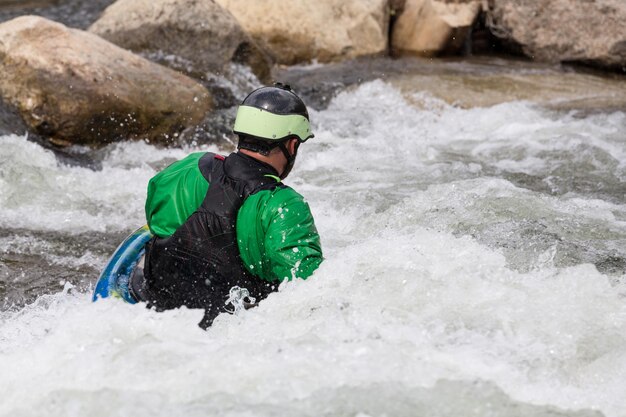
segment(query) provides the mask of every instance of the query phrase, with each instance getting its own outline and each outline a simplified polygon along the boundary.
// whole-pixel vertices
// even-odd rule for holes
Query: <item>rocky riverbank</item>
[[[97,146],[121,139],[145,139],[167,145],[180,143],[179,137],[193,137],[194,129],[228,117],[244,92],[261,83],[269,83],[280,74],[298,86],[299,80],[284,74],[291,65],[345,61],[348,73],[353,61],[377,57],[470,55],[489,52],[520,53],[532,60],[550,63],[577,63],[617,72],[626,72],[626,4],[618,0],[599,0],[582,3],[572,0],[556,0],[546,4],[539,0],[344,0],[303,1],[292,4],[281,1],[214,0],[100,1],[63,0],[21,3],[4,0],[0,2],[0,48],[0,95],[7,108],[0,115],[18,112],[30,131],[58,145],[85,144]],[[314,102],[323,103],[326,92],[317,95],[309,88]],[[18,17],[25,14],[36,14],[44,17]]]

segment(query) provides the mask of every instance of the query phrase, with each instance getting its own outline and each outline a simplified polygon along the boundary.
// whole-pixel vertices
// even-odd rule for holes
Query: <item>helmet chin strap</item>
[[[297,153],[300,144],[299,140],[295,146],[294,153],[290,154],[286,146],[285,147],[285,142],[279,143],[279,147],[283,153],[287,161],[287,164],[282,172],[279,177],[283,179],[287,177],[291,171],[294,165],[296,159]]]

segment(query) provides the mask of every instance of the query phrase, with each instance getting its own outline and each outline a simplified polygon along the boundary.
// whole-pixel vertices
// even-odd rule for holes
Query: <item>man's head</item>
[[[295,161],[299,145],[312,137],[308,112],[302,101],[288,86],[278,83],[271,87],[263,87],[254,91],[247,96],[239,107],[233,131],[239,136],[238,148],[253,153],[255,157],[271,164],[278,170],[281,178],[285,178],[291,170]]]

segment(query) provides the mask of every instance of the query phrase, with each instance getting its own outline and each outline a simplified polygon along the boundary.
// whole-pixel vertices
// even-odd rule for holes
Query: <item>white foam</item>
[[[108,231],[131,230],[145,223],[143,208],[148,180],[157,172],[153,166],[160,168],[199,149],[168,149],[156,148],[141,142],[130,142],[111,146],[100,170],[59,164],[52,153],[20,136],[10,135],[1,138],[0,158],[3,162],[0,168],[0,205],[3,209],[0,213],[0,227],[75,233],[93,231]],[[217,150],[214,146],[207,150]]]
[[[100,401],[107,391],[139,394],[108,405],[107,412],[122,415],[133,409],[150,407],[156,397],[166,408],[156,415],[167,414],[168,409],[183,410],[212,396],[226,395],[228,404],[242,398],[251,410],[269,404],[297,407],[300,400],[320,395],[331,410],[340,408],[342,399],[333,398],[332,392],[348,387],[367,389],[376,384],[429,388],[441,380],[492,381],[514,400],[537,405],[549,404],[567,409],[597,408],[610,416],[619,416],[626,404],[621,394],[621,376],[626,369],[626,310],[618,291],[595,269],[586,265],[565,269],[547,269],[522,275],[506,268],[504,257],[470,240],[413,227],[383,231],[346,249],[336,250],[310,281],[289,283],[255,309],[238,316],[222,315],[206,334],[194,325],[202,317],[199,311],[177,310],[161,314],[115,301],[90,304],[86,295],[47,296],[18,313],[1,313],[0,367],[9,378],[0,378],[0,388],[11,399],[0,404],[0,414],[10,414],[31,398],[38,399],[36,411],[56,414],[50,400],[58,396],[66,403],[55,406],[66,412],[80,405],[82,412],[99,414]],[[497,414],[509,415],[505,406]]]

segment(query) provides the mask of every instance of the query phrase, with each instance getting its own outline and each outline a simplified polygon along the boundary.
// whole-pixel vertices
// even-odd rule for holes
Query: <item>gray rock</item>
[[[242,26],[264,49],[268,50],[278,63],[290,65],[315,60],[322,62],[335,61],[353,58],[358,56],[384,53],[388,49],[389,5],[387,0],[302,0],[296,1],[274,0],[217,0],[218,3],[227,9],[235,16]]]
[[[244,31],[234,17],[226,10],[212,0],[119,0],[106,9],[102,16],[88,30],[124,48],[143,54],[148,58],[195,76],[202,76],[204,72],[221,72],[229,62],[248,64],[259,79],[267,79],[271,67],[269,58]]]
[[[17,108],[24,121],[36,132],[59,144],[88,144],[97,145],[121,139],[135,138],[167,143],[169,138],[187,127],[199,123],[212,106],[212,100],[205,88],[190,78],[130,53],[92,34],[67,27],[40,17],[25,16],[0,24],[0,93],[6,102]]]
[[[553,62],[576,62],[595,65],[601,67],[626,70],[626,0],[488,0],[488,24],[495,35],[506,40],[519,44],[526,55],[535,60]]]
[[[59,0],[0,0],[0,8],[31,8],[45,6],[52,4],[56,4]]]
[[[37,15],[63,24],[71,28],[84,29],[88,28],[114,0],[7,0],[10,2],[14,2],[15,6],[2,6],[2,0],[0,0],[0,23],[25,15]]]

